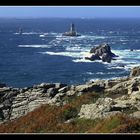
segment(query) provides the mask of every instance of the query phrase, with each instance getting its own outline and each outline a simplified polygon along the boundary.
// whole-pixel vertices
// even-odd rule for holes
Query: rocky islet
[[[111,48],[108,44],[104,43],[105,44],[101,44],[92,48],[90,51],[89,56],[87,56],[84,58],[92,61],[98,60],[102,60],[102,62],[106,62],[111,63],[111,60],[114,60],[116,56],[117,58],[118,56],[111,52]]]

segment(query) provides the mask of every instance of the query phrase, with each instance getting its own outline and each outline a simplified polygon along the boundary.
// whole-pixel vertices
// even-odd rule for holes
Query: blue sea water
[[[81,84],[91,80],[102,79],[110,79],[125,76],[127,76],[132,68],[140,64],[140,19],[133,18],[129,19],[76,19],[64,18],[20,19],[8,19],[0,19],[0,82],[6,83],[8,86],[19,87],[31,86],[35,84],[39,84],[43,82],[55,83],[60,82],[70,84]],[[108,43],[111,47],[112,51],[119,56],[116,61],[115,59],[110,63],[104,63],[100,61],[95,61],[93,62],[83,59],[94,45],[102,44],[100,43]],[[71,21],[75,24],[77,32],[82,35],[78,37],[66,37],[62,36],[62,33],[68,31]],[[18,31],[20,26],[23,30],[23,34],[19,36]],[[134,51],[130,51],[130,49],[134,49]]]

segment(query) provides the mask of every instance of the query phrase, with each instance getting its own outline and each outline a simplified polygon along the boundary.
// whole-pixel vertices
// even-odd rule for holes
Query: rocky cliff
[[[71,98],[75,98],[80,96],[84,94],[88,94],[94,92],[101,95],[94,103],[87,104],[83,104],[79,112],[78,113],[78,117],[81,118],[93,119],[100,118],[105,118],[113,115],[120,114],[126,114],[132,117],[140,118],[140,74],[139,76],[140,71],[140,67],[136,67],[131,72],[130,76],[116,79],[114,80],[100,80],[92,82],[87,83],[82,85],[68,85],[60,83],[43,83],[39,85],[35,85],[31,87],[21,88],[16,88],[8,87],[4,84],[0,84],[0,121],[1,123],[5,122],[9,120],[14,120],[20,117],[25,115],[30,112],[44,104],[46,104],[58,106],[62,106],[66,104]]]

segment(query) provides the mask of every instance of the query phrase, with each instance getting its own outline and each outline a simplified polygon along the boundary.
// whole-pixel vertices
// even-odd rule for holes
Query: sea
[[[8,86],[20,88],[24,87],[31,86],[45,82],[46,83],[61,83],[72,84],[76,85],[79,84],[83,84],[87,82],[102,79],[114,79],[120,77],[128,76],[132,68],[140,65],[140,18],[92,18],[94,19],[86,18],[28,18],[24,19],[20,18],[1,18],[0,21],[0,83],[6,83]],[[112,52],[119,56],[114,60],[110,63],[103,62],[100,60],[96,61],[84,60],[85,56],[89,53],[90,49],[102,43],[107,43],[110,45]],[[76,30],[82,36],[74,37],[62,36],[63,32],[69,31],[71,22],[75,24]],[[21,27],[23,31],[22,36],[18,32]]]

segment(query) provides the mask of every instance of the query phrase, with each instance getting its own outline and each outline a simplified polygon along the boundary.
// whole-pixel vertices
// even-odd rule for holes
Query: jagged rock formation
[[[82,105],[81,109],[79,114],[80,118],[86,118],[90,119],[103,118],[120,113],[125,113],[132,117],[140,118],[140,78],[138,73],[137,76],[138,77],[131,77],[133,72],[134,70],[135,72],[136,68],[134,68],[131,73],[130,76],[130,77],[122,78],[114,80],[109,80],[104,82],[106,86],[104,92],[108,94],[109,95],[109,99],[108,97],[103,98],[99,98],[94,104],[88,104]],[[139,67],[137,67],[137,69],[138,71]]]
[[[122,112],[114,110],[111,111],[111,109],[114,107],[112,107],[114,103],[113,99],[111,98],[99,98],[96,102],[95,104],[88,104],[82,105],[81,109],[79,114],[80,118],[95,119],[99,118],[103,118],[113,115],[120,113]]]
[[[98,46],[91,49],[90,51],[90,55],[91,56],[87,57],[84,58],[92,61],[97,60],[103,60],[101,61],[106,62],[110,63],[113,58],[116,57],[117,57],[113,52],[112,54],[111,49],[109,45],[107,44],[102,44]]]
[[[16,88],[8,87],[7,88],[5,84],[0,84],[1,85],[0,90],[0,123],[4,122],[8,120],[13,120],[25,115],[29,112],[30,112],[44,104],[48,104],[52,105],[61,106],[67,103],[68,99],[86,94],[93,92],[100,94],[102,93],[106,97],[99,98],[95,103],[82,105],[79,113],[79,117],[82,118],[88,118],[92,119],[108,117],[109,116],[120,113],[125,113],[132,117],[136,117],[139,118],[140,110],[140,75],[139,77],[138,73],[136,77],[131,77],[131,73],[130,76],[116,79],[112,80],[100,80],[92,82],[89,82],[85,84],[81,85],[68,85],[60,83],[43,83],[39,85],[35,85],[32,87],[28,87],[20,89],[21,88]],[[136,70],[134,68],[132,71]]]
[[[55,83],[57,84],[42,83],[42,84],[31,87],[21,89],[17,89],[6,87],[0,88],[0,120],[3,121],[15,119],[26,114],[31,111],[40,106],[43,104],[52,104],[60,105],[61,102],[60,101],[59,103],[57,98],[62,96],[62,95],[57,93],[59,93],[59,89],[62,93],[64,89],[65,86],[66,88],[66,84]],[[57,95],[57,96],[54,95],[58,94]],[[56,96],[55,97],[55,98],[52,97]],[[57,103],[58,101],[58,104]]]

